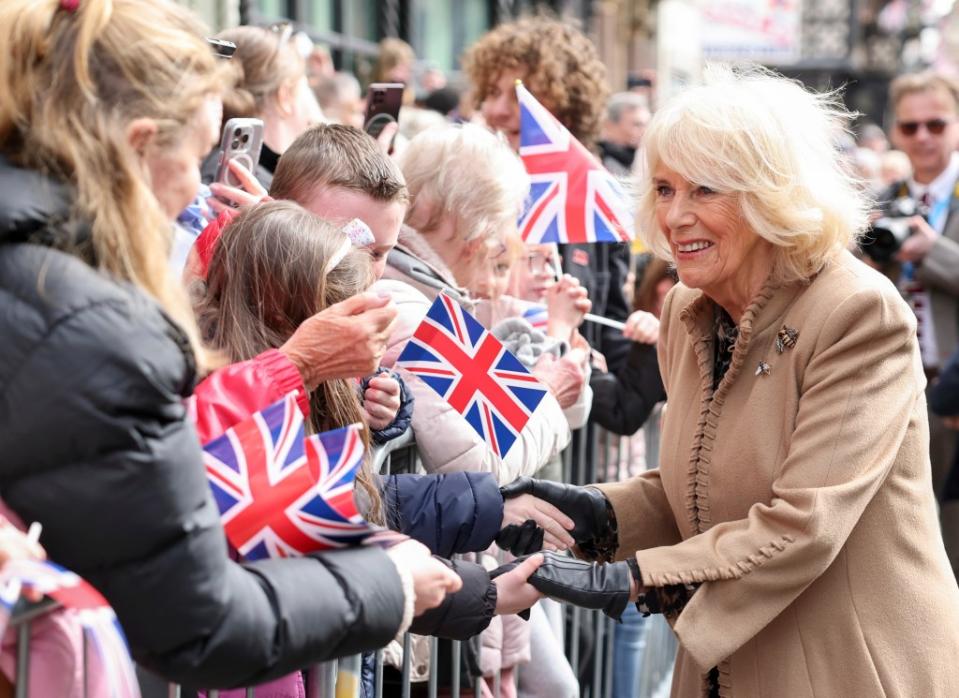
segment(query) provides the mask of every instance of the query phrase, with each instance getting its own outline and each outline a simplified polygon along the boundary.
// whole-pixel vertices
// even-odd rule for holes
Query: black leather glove
[[[629,603],[630,589],[633,573],[627,562],[605,563],[592,563],[568,557],[562,553],[544,552],[545,561],[529,579],[530,584],[547,596],[585,608],[602,611],[618,621]]]
[[[522,477],[499,489],[505,499],[530,494],[552,504],[575,521],[571,534],[584,554],[592,558],[611,559],[617,545],[617,531],[608,501],[601,491],[592,487],[582,487],[545,480]]]
[[[543,547],[544,531],[533,519],[528,519],[521,525],[511,524],[506,526],[496,535],[495,542],[500,548],[508,551],[513,555],[517,557],[540,551]]]

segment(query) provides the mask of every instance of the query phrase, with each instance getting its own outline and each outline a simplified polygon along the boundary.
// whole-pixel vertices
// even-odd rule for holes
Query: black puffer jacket
[[[628,436],[634,434],[646,421],[656,404],[667,399],[658,365],[656,346],[633,342],[625,362],[616,373],[603,373],[595,370],[589,382],[594,394],[590,418],[613,434]]]
[[[137,659],[166,678],[203,686],[249,685],[325,659],[383,646],[397,633],[405,606],[399,574],[381,549],[362,548],[303,558],[238,565],[228,558],[224,534],[206,482],[197,438],[180,401],[194,383],[193,362],[183,335],[145,294],[100,274],[75,255],[51,248],[50,243],[65,244],[67,191],[35,173],[16,169],[0,158],[0,490],[5,501],[26,521],[43,523],[43,543],[51,558],[84,576],[101,590],[116,610]]]

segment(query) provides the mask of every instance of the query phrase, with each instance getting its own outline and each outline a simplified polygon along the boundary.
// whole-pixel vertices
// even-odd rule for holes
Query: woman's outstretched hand
[[[634,601],[638,597],[639,587],[627,562],[605,563],[590,563],[572,558],[560,553],[547,552],[542,554],[544,560],[529,578],[529,583],[547,596],[585,608],[602,611],[614,619],[619,619],[630,601]]]
[[[612,535],[606,497],[597,489],[590,487],[581,487],[545,480],[540,480],[524,477],[502,487],[500,491],[506,500],[527,494],[549,503],[573,521],[572,537],[587,553],[591,552],[590,548],[600,547],[605,548],[607,539]],[[598,541],[603,541],[604,545],[597,545]]]

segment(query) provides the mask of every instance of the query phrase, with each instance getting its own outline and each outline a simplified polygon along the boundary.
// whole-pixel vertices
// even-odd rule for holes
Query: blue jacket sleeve
[[[929,394],[929,401],[932,411],[941,416],[948,416],[959,415],[959,350],[952,356],[940,376],[938,381]]]
[[[424,544],[436,555],[447,557],[461,553],[482,551],[488,548],[501,528],[503,513],[503,499],[493,474],[487,473],[459,472],[458,473],[427,475],[401,474],[387,476],[382,479],[383,498],[386,503],[391,528],[407,535]]]

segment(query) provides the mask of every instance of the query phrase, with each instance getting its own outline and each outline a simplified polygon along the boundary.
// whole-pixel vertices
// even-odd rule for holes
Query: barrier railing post
[[[451,646],[451,698],[460,698],[460,683],[461,679],[460,675],[461,659],[461,641],[452,641]]]
[[[306,694],[307,698],[335,698],[336,679],[337,671],[337,661],[333,660],[314,665],[307,671],[306,676],[307,683],[306,688]]]
[[[28,698],[29,694],[29,671],[30,649],[30,632],[31,624],[28,620],[19,625],[17,629],[17,650],[16,673],[16,681],[15,694],[16,698]]]
[[[411,692],[411,663],[412,659],[411,636],[408,632],[404,634],[403,641],[402,667],[401,670],[401,694],[402,698],[410,698]]]
[[[359,698],[360,690],[362,667],[362,656],[358,654],[339,659],[338,664],[338,671],[335,688],[336,698]]]
[[[603,698],[611,698],[613,685],[613,665],[615,632],[615,622],[611,619],[606,619],[606,633],[607,643],[606,647],[604,679],[603,690],[602,694]]]
[[[578,678],[579,672],[580,634],[580,618],[581,608],[574,606],[571,610],[571,616],[569,640],[570,645],[569,660],[574,673]]]
[[[437,698],[438,690],[438,665],[439,653],[438,638],[430,637],[429,656],[428,698]]]
[[[594,614],[594,629],[595,635],[593,647],[592,678],[591,694],[593,698],[601,698],[602,678],[603,677],[604,665],[603,659],[605,646],[605,617],[602,612],[596,611]]]
[[[383,694],[384,670],[384,656],[382,650],[377,650],[375,654],[374,663],[374,694],[375,698],[382,698]]]

